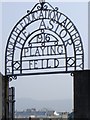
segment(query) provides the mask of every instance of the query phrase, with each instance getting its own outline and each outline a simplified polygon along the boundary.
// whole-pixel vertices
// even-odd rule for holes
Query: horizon
[[[17,98],[15,105],[16,103],[16,109],[14,110],[20,110],[18,111],[29,109],[34,108],[39,110],[45,108],[49,109],[53,109],[57,111],[64,111],[71,112],[73,109],[73,104],[71,99],[63,100],[37,100],[33,99],[35,100],[28,98],[29,99],[25,98],[21,99],[23,98],[19,98],[18,100]]]

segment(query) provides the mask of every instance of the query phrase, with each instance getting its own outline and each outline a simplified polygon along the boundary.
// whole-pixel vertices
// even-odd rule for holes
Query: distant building
[[[25,111],[16,111],[15,118],[31,118],[31,120],[58,120],[56,119],[61,120],[63,118],[65,118],[65,120],[68,120],[68,112],[63,112],[57,113],[56,111],[52,110],[40,110],[32,109],[28,109]]]
[[[65,118],[67,120],[68,118],[68,114],[70,113],[66,112],[62,112],[61,114],[61,118]]]
[[[28,118],[32,116],[39,117],[53,116],[54,115],[54,111],[50,110],[52,111],[47,110],[47,111],[38,110],[34,109],[28,109],[25,111],[16,111],[15,116],[17,118]]]

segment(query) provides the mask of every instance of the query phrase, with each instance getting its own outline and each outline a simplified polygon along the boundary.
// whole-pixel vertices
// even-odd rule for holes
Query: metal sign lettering
[[[39,2],[41,3],[37,3],[31,11],[27,11],[27,15],[26,15],[16,24],[11,32],[10,36],[9,36],[6,48],[5,59],[5,74],[9,76],[27,75],[44,74],[59,73],[77,71],[75,70],[80,70],[84,69],[84,54],[83,47],[80,35],[75,26],[69,18],[63,14],[64,13],[59,12],[57,7],[54,9],[49,3],[45,2]]]

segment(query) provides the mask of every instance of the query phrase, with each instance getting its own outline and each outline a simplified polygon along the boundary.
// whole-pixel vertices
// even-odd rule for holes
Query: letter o
[[[66,37],[67,33],[68,32],[64,29],[60,31],[60,34],[61,38],[62,38]]]

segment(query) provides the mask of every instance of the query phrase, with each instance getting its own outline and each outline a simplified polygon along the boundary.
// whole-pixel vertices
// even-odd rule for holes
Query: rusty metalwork
[[[27,15],[24,16],[14,27],[9,36],[6,48],[5,57],[5,75],[15,79],[17,77],[15,76],[29,75],[48,74],[62,73],[66,73],[70,72],[84,69],[84,53],[82,41],[79,33],[72,21],[65,15],[63,13],[59,12],[57,7],[52,7],[49,3],[45,2],[40,2],[35,5],[31,11],[29,10],[27,11]]]

